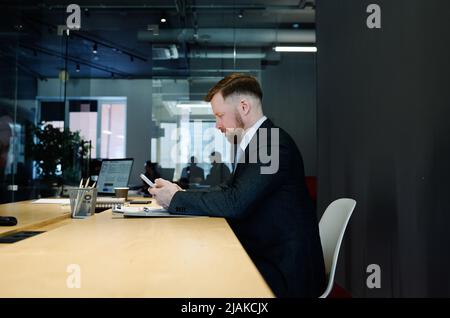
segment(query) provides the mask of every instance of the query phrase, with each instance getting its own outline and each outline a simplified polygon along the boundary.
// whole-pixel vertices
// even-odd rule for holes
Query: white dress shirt
[[[247,129],[243,136],[239,145],[240,150],[239,148],[236,154],[236,160],[234,165],[233,170],[235,170],[235,168],[240,159],[241,154],[245,153],[245,150],[248,145],[253,137],[256,133],[259,128],[267,118],[266,116],[262,116],[259,120],[254,123],[251,127]]]

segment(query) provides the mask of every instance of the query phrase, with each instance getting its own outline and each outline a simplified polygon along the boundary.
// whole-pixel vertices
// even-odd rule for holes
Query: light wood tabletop
[[[115,215],[109,210],[85,219],[65,219],[59,222],[64,226],[47,226],[49,231],[12,244],[4,244],[0,250],[0,297],[257,297],[273,297],[273,294],[229,226],[225,219],[204,217],[190,218],[124,218],[120,215]],[[32,204],[28,203],[15,203],[17,207],[8,207],[2,206],[0,211],[18,211]]]
[[[18,222],[16,226],[4,226],[0,227],[0,235],[5,235],[16,232],[44,226],[70,218],[70,205],[40,204],[32,204],[31,201],[26,201],[4,204],[0,204],[0,216],[15,216]]]

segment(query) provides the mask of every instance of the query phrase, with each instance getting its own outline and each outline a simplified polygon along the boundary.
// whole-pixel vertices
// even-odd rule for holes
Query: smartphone
[[[140,174],[141,179],[151,187],[155,187],[155,184],[144,175],[145,174]]]

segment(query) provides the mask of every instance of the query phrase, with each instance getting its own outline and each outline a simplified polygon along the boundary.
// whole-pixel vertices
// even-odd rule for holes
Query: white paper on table
[[[131,207],[133,206],[122,206],[118,205],[112,208],[112,213],[118,213],[122,214],[126,217],[195,217],[197,216],[190,215],[174,214],[170,213],[165,209],[161,207],[149,206]]]
[[[139,207],[133,206],[116,205],[112,208],[112,212],[119,213],[127,213],[148,212],[161,212],[166,214],[170,213],[165,209],[152,206],[137,206]]]
[[[39,199],[32,202],[32,204],[54,204],[65,205],[69,205],[70,203],[70,199],[64,198],[49,198],[45,199]]]

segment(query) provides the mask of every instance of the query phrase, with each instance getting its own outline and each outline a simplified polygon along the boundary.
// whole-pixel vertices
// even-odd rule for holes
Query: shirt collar
[[[259,128],[267,118],[266,116],[262,116],[259,120],[254,123],[254,125],[249,128],[245,133],[240,143],[240,147],[243,153],[245,150],[247,146],[250,142],[253,137]]]

